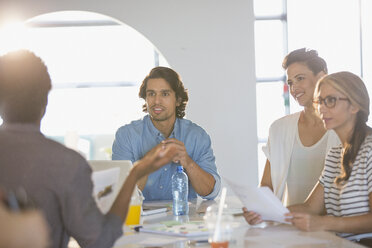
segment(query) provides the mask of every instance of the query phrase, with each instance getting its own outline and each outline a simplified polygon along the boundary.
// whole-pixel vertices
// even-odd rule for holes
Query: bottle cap
[[[179,172],[183,171],[183,167],[180,165],[178,165],[177,168],[177,172]]]

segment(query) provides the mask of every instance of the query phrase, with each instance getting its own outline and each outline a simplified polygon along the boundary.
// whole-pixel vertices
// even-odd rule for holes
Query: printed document
[[[224,178],[230,187],[249,211],[253,211],[261,215],[263,220],[271,221],[275,221],[283,223],[286,223],[284,214],[290,212],[287,208],[283,206],[281,202],[273,193],[268,187],[259,187],[240,185],[233,182]]]

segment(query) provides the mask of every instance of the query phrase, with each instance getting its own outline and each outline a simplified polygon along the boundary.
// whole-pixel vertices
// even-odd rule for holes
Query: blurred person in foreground
[[[40,124],[46,110],[48,95],[51,88],[51,80],[46,67],[40,58],[28,51],[22,50],[9,53],[0,57],[0,114],[4,122],[0,128],[0,181],[5,190],[15,190],[23,188],[34,205],[41,210],[46,219],[50,232],[50,247],[66,248],[70,237],[74,238],[81,247],[98,248],[112,247],[116,239],[122,235],[122,226],[127,214],[132,193],[138,180],[173,160],[176,148],[171,144],[165,146],[161,144],[157,145],[140,160],[135,163],[111,208],[107,214],[103,215],[98,208],[92,195],[93,187],[91,176],[92,171],[86,160],[78,153],[58,143],[46,138],[40,131]]]
[[[2,203],[0,203],[0,247],[9,248],[44,248],[48,247],[48,232],[47,225],[42,215],[39,211],[33,210],[28,210],[20,212],[10,212],[8,208]]]

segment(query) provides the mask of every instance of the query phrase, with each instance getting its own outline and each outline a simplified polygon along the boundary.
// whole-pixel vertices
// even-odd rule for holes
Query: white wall
[[[187,111],[187,118],[204,127],[211,136],[218,166],[221,174],[238,182],[253,185],[257,185],[257,153],[255,77],[254,56],[254,28],[253,1],[241,0],[228,1],[220,0],[159,0],[155,1],[141,0],[62,0],[0,0],[0,23],[6,19],[14,15],[26,20],[32,17],[49,12],[67,10],[76,10],[91,11],[110,16],[131,26],[146,36],[159,50],[165,57],[173,68],[180,73],[185,85],[189,89],[190,99]]]

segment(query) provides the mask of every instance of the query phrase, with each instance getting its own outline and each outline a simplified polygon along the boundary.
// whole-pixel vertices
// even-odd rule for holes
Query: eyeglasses
[[[318,99],[314,99],[313,102],[318,108],[323,102],[327,108],[334,108],[336,104],[337,101],[340,100],[349,101],[349,99],[347,98],[338,97],[332,96],[328,96],[324,98],[324,99],[320,97]]]

